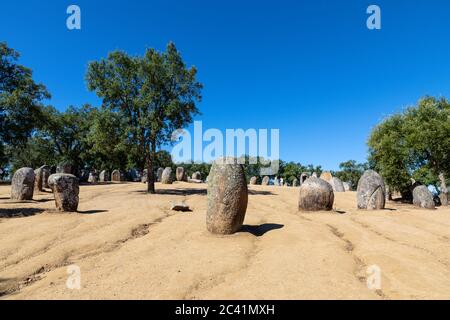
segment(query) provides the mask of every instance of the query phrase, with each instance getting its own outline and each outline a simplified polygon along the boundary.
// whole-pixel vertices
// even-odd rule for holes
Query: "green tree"
[[[391,192],[396,191],[401,193],[404,198],[409,197],[411,185],[411,174],[409,169],[410,155],[406,142],[404,128],[404,118],[402,114],[396,114],[386,119],[380,124],[374,128],[368,140],[369,150],[369,162],[374,169],[382,175]]]
[[[201,98],[200,94],[202,86],[196,79],[197,72],[195,67],[187,68],[173,42],[169,43],[165,52],[158,52],[153,49],[148,49],[143,57],[132,57],[123,52],[117,51],[109,54],[107,58],[97,62],[93,62],[89,64],[86,78],[89,90],[95,91],[98,96],[103,99],[103,106],[107,107],[116,112],[120,112],[127,118],[127,133],[130,141],[137,147],[137,151],[147,166],[148,172],[148,193],[155,193],[155,174],[154,170],[157,150],[167,144],[171,143],[172,133],[192,122],[193,116],[199,113],[196,104]]]
[[[17,154],[17,149],[23,150],[35,130],[43,120],[41,110],[43,100],[50,98],[50,95],[44,85],[35,83],[32,78],[32,70],[16,63],[20,56],[18,52],[8,47],[6,43],[0,43],[0,146],[0,166],[5,167],[11,155],[6,154],[12,152]]]
[[[408,108],[405,114],[405,126],[404,126],[407,148],[411,151],[412,167],[419,167],[428,166],[436,176],[440,178],[441,198],[441,203],[448,206],[448,194],[446,182],[446,178],[450,169],[450,104],[445,98],[437,99],[433,97],[426,97],[420,100],[417,107]]]
[[[372,167],[379,171],[392,191],[398,191],[402,193],[402,198],[411,198],[412,178],[426,184],[431,183],[439,178],[441,191],[441,202],[447,206],[447,193],[446,180],[450,171],[450,106],[447,100],[425,97],[419,101],[417,106],[408,108],[402,113],[391,116],[374,128],[368,141],[369,149],[369,160]]]

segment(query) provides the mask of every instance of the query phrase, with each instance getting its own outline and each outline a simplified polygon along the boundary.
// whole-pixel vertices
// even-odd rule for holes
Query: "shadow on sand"
[[[177,195],[181,196],[196,195],[206,195],[208,190],[204,189],[157,189],[156,192],[157,195]],[[136,191],[133,192],[135,192],[145,194],[150,194],[145,190],[140,190]]]
[[[99,213],[108,212],[108,210],[88,210],[86,211],[77,211],[77,213],[81,214],[85,214],[87,215]]]
[[[280,229],[284,227],[285,226],[281,224],[265,223],[266,224],[256,225],[243,225],[241,229],[241,230],[238,231],[239,233],[244,232],[249,233],[257,237],[260,237],[270,231]]]
[[[39,214],[45,211],[44,209],[32,208],[9,208],[7,209],[4,208],[0,209],[0,218],[15,218],[33,216],[37,214]]]

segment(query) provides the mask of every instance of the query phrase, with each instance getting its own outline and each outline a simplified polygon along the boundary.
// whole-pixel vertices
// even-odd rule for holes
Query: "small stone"
[[[251,177],[249,184],[252,185],[256,185],[257,183],[257,177],[253,176],[254,177]]]
[[[340,179],[336,177],[332,177],[330,183],[332,187],[334,192],[345,192],[345,188],[343,183]]]
[[[266,186],[269,184],[270,178],[267,176],[265,176],[262,180],[262,181],[261,185]]]

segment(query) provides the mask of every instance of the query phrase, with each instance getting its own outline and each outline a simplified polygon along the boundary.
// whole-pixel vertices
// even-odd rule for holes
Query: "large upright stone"
[[[11,184],[11,200],[32,200],[34,191],[34,187],[35,175],[33,168],[21,168],[15,172]]]
[[[334,201],[334,194],[332,186],[324,180],[316,177],[309,177],[300,187],[299,199],[298,206],[300,211],[312,212],[313,211],[328,211],[332,210]]]
[[[141,181],[143,183],[147,183],[148,181],[148,170],[146,169],[145,168],[142,174]]]
[[[109,172],[110,171],[104,170],[100,172],[99,179],[100,182],[109,182],[110,180],[110,176]]]
[[[309,173],[305,172],[303,172],[300,176],[300,185],[301,185],[310,177]]]
[[[186,176],[186,172],[184,167],[177,167],[176,170],[176,177],[177,181],[185,181],[187,180]]]
[[[343,185],[346,192],[351,191],[351,183],[349,182],[343,182]]]
[[[435,204],[433,195],[427,187],[423,185],[422,185],[415,187],[413,191],[413,203],[415,206],[427,209],[435,209]]]
[[[34,171],[35,175],[35,181],[34,186],[35,190],[39,191],[43,191],[45,189],[44,188],[48,187],[48,183],[46,183],[46,178],[47,180],[50,174],[50,167],[44,165]]]
[[[340,179],[336,177],[332,177],[331,181],[328,183],[330,183],[332,187],[334,192],[345,192],[345,188],[343,183]]]
[[[195,171],[192,175],[192,179],[195,180],[201,180],[202,178],[201,174],[198,170],[196,173]]]
[[[331,173],[329,172],[323,172],[320,177],[320,179],[327,181],[329,183],[331,183],[331,181],[333,177]]]
[[[262,181],[261,185],[266,186],[269,184],[270,178],[268,176],[264,176],[262,180]]]
[[[161,182],[162,181],[162,177],[164,169],[163,168],[159,168],[157,169],[157,173],[156,178],[157,176],[157,182]]]
[[[77,211],[79,200],[79,180],[75,176],[70,174],[58,173],[59,174],[54,174],[49,177],[49,185],[53,192],[55,200],[56,208],[60,211],[74,212]]]
[[[96,184],[98,181],[97,175],[96,172],[90,172],[89,175],[88,182],[92,184]]]
[[[209,177],[207,195],[208,202],[206,220],[207,230],[215,234],[231,234],[237,232],[242,226],[245,216],[248,200],[248,192],[244,169],[242,165],[237,163],[236,159],[225,158],[227,159],[219,158],[212,165]]]
[[[357,191],[357,205],[358,209],[376,210],[385,209],[385,186],[383,178],[376,172],[372,170],[366,170],[358,182]]]
[[[251,177],[249,184],[252,185],[256,185],[257,183],[257,177],[253,176],[254,177]]]
[[[161,179],[161,183],[164,184],[172,184],[173,180],[172,179],[172,169],[170,167],[166,167],[163,171]]]
[[[292,182],[292,186],[294,187],[298,187],[299,185],[298,179],[296,178],[294,178]]]
[[[72,174],[72,165],[70,164],[59,164],[56,169],[56,173],[61,173]]]
[[[124,181],[124,174],[119,170],[114,170],[112,173],[111,177],[111,181],[115,182],[119,182]]]

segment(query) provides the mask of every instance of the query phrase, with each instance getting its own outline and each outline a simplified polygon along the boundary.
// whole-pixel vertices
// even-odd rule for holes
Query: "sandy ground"
[[[254,186],[250,188],[249,204],[243,231],[231,236],[215,236],[208,233],[205,228],[206,186],[178,183],[168,186],[157,185],[159,195],[146,195],[144,184],[135,183],[81,186],[79,213],[69,214],[55,212],[52,193],[35,194],[35,201],[14,203],[9,200],[10,186],[0,186],[0,299],[450,299],[450,209],[440,208],[434,211],[416,209],[412,206],[390,202],[387,210],[371,212],[356,211],[356,194],[352,192],[336,194],[335,211],[331,213],[299,214],[297,208],[298,189],[292,188]],[[367,287],[368,267],[377,265],[381,271],[381,288],[377,291]],[[68,269],[71,265],[79,266],[81,274],[81,290],[67,288]],[[171,200],[185,201],[194,211],[187,213],[170,212]]]

